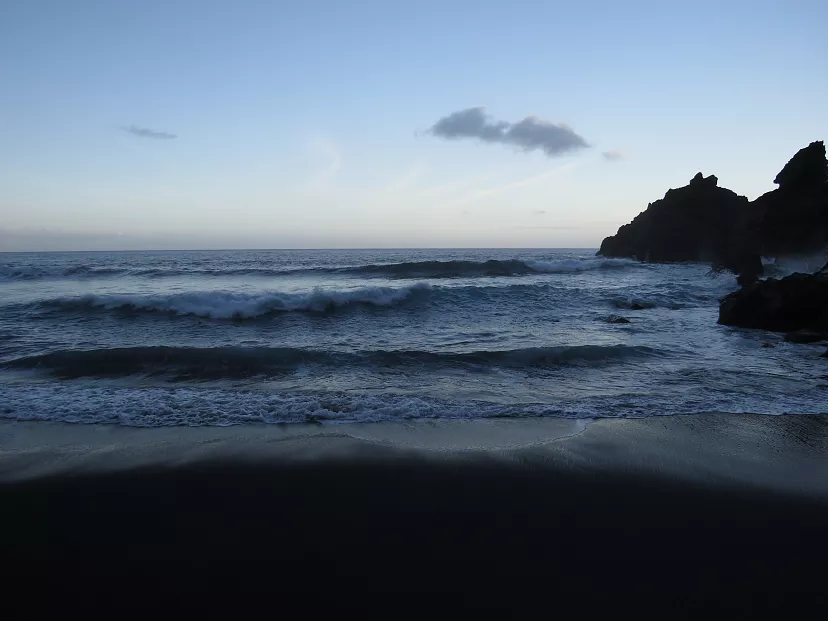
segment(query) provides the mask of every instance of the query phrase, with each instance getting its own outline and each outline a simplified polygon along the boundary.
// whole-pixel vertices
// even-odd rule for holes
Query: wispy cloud
[[[625,159],[625,154],[621,150],[613,149],[611,150],[603,151],[602,155],[607,161],[614,162],[620,161]]]
[[[320,152],[327,161],[326,165],[323,171],[324,176],[329,177],[338,173],[342,166],[342,156],[340,151],[336,145],[332,142],[327,140],[321,140],[316,144]]]
[[[138,137],[163,140],[169,140],[177,138],[177,135],[170,133],[132,125],[120,128],[124,131]]]
[[[394,195],[401,193],[409,193],[416,189],[416,184],[422,177],[426,170],[425,164],[416,164],[407,169],[400,174],[393,178],[387,183],[377,189],[376,194],[383,195],[389,194]]]
[[[464,191],[470,187],[481,183],[493,177],[495,173],[492,171],[488,171],[469,177],[455,180],[429,186],[423,189],[419,194],[424,198],[434,198],[450,194]]]
[[[452,206],[465,205],[490,196],[538,184],[550,179],[561,175],[577,167],[577,162],[569,162],[542,173],[523,178],[516,181],[500,185],[473,191],[460,198],[452,203]]]
[[[304,149],[308,169],[306,177],[297,179],[297,186],[306,190],[321,191],[329,186],[330,182],[337,176],[343,166],[344,159],[341,149],[333,140],[322,134],[316,134],[306,138]]]
[[[565,124],[557,124],[530,115],[515,123],[493,120],[485,114],[485,108],[477,107],[454,112],[438,120],[428,131],[434,136],[446,139],[475,139],[485,142],[506,144],[515,146],[526,151],[540,150],[550,157],[561,155],[568,152],[589,147],[589,143]]]

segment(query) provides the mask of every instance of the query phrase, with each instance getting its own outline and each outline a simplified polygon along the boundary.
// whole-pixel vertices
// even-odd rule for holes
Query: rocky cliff
[[[699,261],[712,263],[738,272],[747,264],[749,271],[755,271],[759,256],[805,255],[825,250],[828,245],[828,165],[824,143],[819,140],[802,149],[787,163],[773,181],[780,187],[751,202],[729,190],[719,187],[715,176],[705,177],[699,172],[686,187],[669,190],[662,199],[651,204],[630,223],[621,227],[616,234],[604,239],[598,254],[610,257],[626,257],[655,262]]]
[[[752,226],[747,233],[753,246],[764,256],[780,256],[815,253],[825,250],[828,245],[828,164],[824,143],[819,140],[802,149],[791,159],[774,180],[779,188],[761,196],[751,203]]]

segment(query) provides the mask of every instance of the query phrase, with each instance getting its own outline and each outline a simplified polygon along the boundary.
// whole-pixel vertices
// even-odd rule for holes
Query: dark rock
[[[628,324],[632,322],[625,317],[615,316],[611,316],[607,319],[607,323],[616,324]]]
[[[782,332],[792,332],[803,330],[818,332],[828,332],[828,274],[816,274],[812,275],[798,273],[779,280],[771,278],[754,283],[726,296],[721,302],[719,312],[719,323],[726,325]]]
[[[775,190],[757,198],[752,204],[754,223],[746,234],[756,240],[753,245],[764,256],[770,257],[789,256],[803,256],[821,252],[828,246],[828,191],[821,194],[787,196],[780,190]]]
[[[632,310],[643,310],[656,307],[655,303],[645,300],[628,299],[626,300],[615,300],[614,303],[615,307],[619,309]]]
[[[756,282],[762,276],[764,269],[761,258],[757,253],[749,253],[739,256],[727,257],[714,264],[714,268],[725,269],[737,274],[737,283],[742,287],[750,285]]]
[[[615,235],[604,239],[598,254],[611,257],[628,257],[651,262],[716,261],[733,254],[733,248],[739,247],[739,236],[743,223],[746,219],[748,203],[747,199],[717,185],[716,176],[703,177],[699,172],[686,187],[669,190],[662,199],[651,204],[629,224],[622,226]]]
[[[827,350],[819,357],[828,358],[828,350]]]
[[[705,178],[701,172],[699,172],[691,179],[690,184],[692,186],[698,186],[717,187],[718,179],[715,175],[711,175]]]
[[[793,343],[802,344],[813,343],[825,340],[828,338],[828,333],[809,330],[798,330],[798,331],[786,333],[785,341]]]
[[[823,141],[816,141],[799,150],[778,174],[774,180],[775,184],[779,185],[779,190],[799,190],[811,188],[820,189],[828,182],[828,164],[825,147]]]
[[[780,187],[761,196],[751,203],[751,214],[745,236],[753,247],[764,256],[807,255],[824,251],[828,245],[828,165],[824,143],[819,140],[800,150],[786,165],[773,181]]]
[[[669,190],[662,199],[651,204],[630,223],[622,226],[615,235],[604,239],[598,254],[611,257],[625,257],[654,262],[700,261],[713,263],[715,269],[726,269],[739,275],[742,286],[753,284],[762,273],[760,256],[773,257],[795,255],[810,255],[828,249],[828,163],[823,142],[817,141],[802,149],[784,166],[774,180],[780,187],[751,202],[729,190],[718,187],[716,176],[696,174],[687,186]]]
[[[775,345],[771,343],[767,342],[763,342],[760,347],[765,348],[771,348],[775,347]]]

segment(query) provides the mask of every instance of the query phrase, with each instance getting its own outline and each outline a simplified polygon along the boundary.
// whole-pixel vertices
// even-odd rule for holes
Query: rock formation
[[[762,274],[760,256],[772,257],[811,254],[828,250],[828,163],[823,142],[819,141],[799,150],[773,180],[779,187],[751,202],[729,190],[718,187],[716,176],[705,177],[699,172],[687,186],[667,191],[664,198],[651,204],[630,223],[621,227],[616,234],[604,240],[598,254],[610,257],[626,257],[655,262],[702,261],[744,275],[743,284],[751,284]]]
[[[800,334],[791,336],[791,342],[812,342],[820,339],[816,336],[828,333],[828,273],[806,274],[797,273],[779,280],[772,278],[756,282],[726,296],[721,302],[719,312],[719,323],[726,325],[749,328],[757,328],[780,332],[806,331],[814,336]]]
[[[780,187],[761,196],[751,203],[751,226],[747,234],[752,238],[750,242],[761,255],[766,256],[807,255],[825,250],[828,246],[828,164],[824,142],[812,143],[798,152],[779,173],[773,182]]]
[[[678,262],[683,261],[728,262],[733,248],[740,244],[739,236],[746,222],[748,203],[746,198],[726,189],[718,187],[716,176],[703,177],[699,172],[686,187],[668,190],[663,199],[655,201],[629,224],[622,226],[615,235],[607,238],[602,243],[599,254],[610,257],[625,257],[654,262]]]

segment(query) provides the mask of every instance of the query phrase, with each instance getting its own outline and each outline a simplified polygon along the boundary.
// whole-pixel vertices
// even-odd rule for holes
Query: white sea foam
[[[613,395],[577,403],[563,401],[559,404],[506,404],[475,400],[458,401],[403,394],[377,394],[334,392],[275,392],[202,386],[151,386],[135,387],[110,384],[19,382],[0,383],[0,419],[24,421],[48,421],[91,424],[117,424],[133,427],[200,426],[225,426],[254,423],[356,423],[389,421],[547,418],[572,419],[630,417],[647,417],[657,412],[664,415],[697,413],[710,411],[779,414],[790,412],[821,412],[820,403],[809,395],[777,395],[773,398],[747,397],[736,404],[731,400],[701,404],[684,403],[672,412],[667,404],[630,396],[621,404]]]
[[[422,419],[464,419],[548,416],[570,418],[582,418],[576,413],[565,413],[550,405],[521,405],[509,406],[478,401],[452,402],[417,396],[332,393],[277,393],[201,387],[154,387],[92,386],[75,384],[13,383],[0,385],[0,419],[118,424],[139,427],[186,426],[222,426],[251,423],[371,422]]]
[[[527,260],[523,262],[534,271],[548,273],[559,273],[580,272],[607,269],[619,268],[624,268],[636,266],[644,266],[642,263],[629,259],[599,258],[592,258],[566,259],[549,261],[539,260]]]
[[[430,285],[418,283],[404,287],[368,287],[346,290],[328,290],[319,288],[306,292],[288,292],[270,291],[253,293],[217,291],[151,295],[127,294],[91,294],[75,297],[66,297],[48,301],[44,305],[65,308],[81,308],[126,309],[174,313],[181,315],[192,315],[217,319],[236,319],[257,317],[277,312],[300,311],[314,311],[321,312],[348,305],[359,304],[378,306],[390,306],[405,300],[415,292],[428,289]]]

